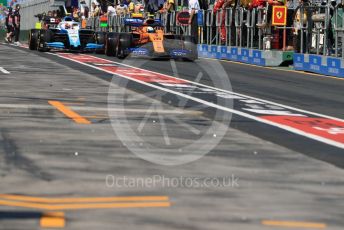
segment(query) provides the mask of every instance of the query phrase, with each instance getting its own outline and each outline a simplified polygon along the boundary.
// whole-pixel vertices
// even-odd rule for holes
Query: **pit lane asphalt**
[[[0,102],[2,106],[0,123],[1,129],[1,193],[12,193],[37,196],[70,196],[75,197],[92,196],[165,195],[170,197],[172,204],[170,208],[145,209],[89,210],[66,212],[67,220],[66,229],[167,229],[279,229],[278,226],[268,227],[261,224],[261,220],[307,221],[327,224],[327,229],[343,229],[343,170],[334,166],[237,130],[230,128],[222,141],[210,154],[195,162],[180,166],[170,167],[155,165],[135,157],[119,140],[114,134],[105,112],[107,103],[108,83],[93,76],[111,79],[112,76],[77,65],[60,61],[45,54],[34,53],[0,45],[0,65],[10,71],[10,75],[0,74],[1,91]],[[119,177],[123,176],[148,178],[154,175],[163,175],[167,177],[223,177],[235,174],[239,179],[239,187],[227,188],[216,187],[204,188],[168,188],[160,185],[142,188],[105,187],[104,179],[109,174]],[[20,208],[1,206],[0,229],[39,229],[37,220],[42,211]],[[91,120],[93,124],[85,125],[75,124],[53,108],[49,108],[47,100],[58,100],[69,105],[78,112]],[[127,108],[135,109],[151,103],[152,99],[145,98],[139,103],[126,104]],[[180,133],[181,126],[171,126],[171,131],[182,140],[189,137]],[[145,110],[141,115],[133,115],[129,118],[133,123],[143,119]],[[152,124],[148,127],[153,133],[148,137],[153,140],[158,138]],[[204,126],[208,118],[196,116],[196,120]],[[182,115],[185,123],[190,124],[186,117]],[[162,65],[152,62],[158,69]],[[136,92],[130,92],[131,96],[138,96]],[[174,110],[166,105],[166,111]],[[191,63],[177,63],[184,66]]]
[[[266,68],[225,61],[220,61],[230,80],[233,91],[247,95],[306,110],[344,119],[344,96],[343,92],[344,84],[344,79],[336,78],[330,78],[325,76],[311,75],[306,73],[294,71],[288,71],[289,68]],[[169,75],[174,76],[173,70],[169,61],[164,60],[152,62],[145,62],[143,67],[146,69]],[[195,64],[187,62],[176,62],[179,72],[181,78],[193,81],[195,80],[194,70]],[[204,76],[199,82],[208,85],[212,85],[212,81],[208,76]],[[99,57],[120,62],[118,58],[110,58],[103,55],[94,55]],[[207,59],[212,63],[218,60]],[[142,65],[139,61],[137,65]]]
[[[266,68],[225,61],[220,61],[230,80],[232,90],[235,92],[258,98],[305,110],[344,119],[344,79],[323,76],[295,71],[290,71],[289,68]],[[234,115],[231,122],[231,126],[248,133],[303,153],[313,157],[333,164],[339,167],[344,167],[343,149],[334,148],[300,136],[295,136],[276,128],[266,126],[238,116]],[[172,76],[176,76],[175,70],[172,67],[170,61],[163,60],[161,61],[133,61],[129,63],[131,65]],[[178,77],[195,82],[196,70],[201,67],[194,63],[180,61],[176,63]],[[213,81],[209,75],[205,75],[198,81],[203,84],[213,86]],[[106,59],[121,62],[121,60],[114,58],[110,58],[103,55],[93,55]],[[218,60],[206,59],[210,62],[218,62]],[[216,88],[221,88],[221,85],[217,85]]]
[[[255,97],[306,110],[336,117],[343,118],[343,114],[344,102],[342,94],[342,90],[344,86],[344,80],[305,74],[306,73],[290,72],[284,71],[280,69],[270,69],[228,62],[220,62],[228,75],[233,91]],[[344,166],[344,160],[342,150],[298,135],[294,135],[289,132],[253,121],[233,114],[230,126],[258,137],[278,144],[307,155],[330,163],[343,168]],[[131,65],[172,76],[176,74],[169,60],[162,60],[148,61],[149,59],[136,58],[128,60]],[[44,53],[36,53],[36,54],[83,72],[111,82],[112,75],[48,54]],[[199,67],[196,63],[177,61],[175,64],[180,78],[194,81]],[[210,75],[204,75],[198,82],[208,85],[214,85]],[[121,60],[103,55],[87,54],[117,62],[123,62]],[[140,92],[145,92],[141,85],[135,85],[130,88]],[[222,88],[221,84],[215,87]],[[216,60],[209,60],[210,63]],[[168,97],[165,102],[169,101]]]

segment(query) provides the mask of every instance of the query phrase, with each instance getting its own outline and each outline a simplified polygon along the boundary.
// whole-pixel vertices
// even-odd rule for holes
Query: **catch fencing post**
[[[211,10],[207,10],[206,24],[207,30],[207,43],[209,46],[212,42],[212,32],[213,18],[213,14]]]
[[[226,46],[231,45],[232,30],[231,25],[232,27],[232,15],[233,13],[232,8],[226,8],[225,23],[226,33],[227,31],[226,36]]]

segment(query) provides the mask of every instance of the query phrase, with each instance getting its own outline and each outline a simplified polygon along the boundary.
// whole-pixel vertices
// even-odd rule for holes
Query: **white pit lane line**
[[[87,66],[104,72],[122,77],[130,81],[134,81],[141,84],[182,97],[208,106],[214,108],[224,111],[230,112],[237,115],[257,121],[266,124],[283,129],[290,132],[324,143],[333,146],[344,149],[344,143],[338,142],[321,136],[306,132],[296,128],[281,124],[258,117],[244,112],[229,108],[218,105],[195,97],[181,93],[165,88],[139,80],[132,78],[128,77],[124,75],[103,69],[99,67],[66,57],[53,53],[49,53],[49,54],[57,56],[61,58],[75,62],[85,66]],[[172,78],[185,81],[186,82],[208,88],[223,92],[231,93],[231,94],[275,105],[288,109],[300,112],[334,120],[344,122],[342,119],[329,116],[304,110],[265,100],[241,94],[228,91],[194,82],[171,76],[162,74],[155,72],[143,69],[145,71],[166,76]],[[85,55],[97,59],[132,68],[142,70],[142,69],[132,66],[89,55]]]

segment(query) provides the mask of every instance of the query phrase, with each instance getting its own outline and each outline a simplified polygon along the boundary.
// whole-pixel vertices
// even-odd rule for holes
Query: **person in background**
[[[266,8],[267,4],[267,1],[265,0],[253,0],[252,3],[249,4],[249,9],[253,9],[254,8],[259,9]],[[265,28],[267,25],[267,18],[265,13],[264,16],[262,18],[262,22],[256,24],[258,28]]]
[[[167,13],[166,28],[166,32],[171,32],[170,26],[171,12],[175,11],[175,1],[173,0],[166,0],[163,6],[162,10],[160,10],[160,13]]]
[[[90,7],[86,6],[85,5],[83,15],[85,18],[89,18],[89,8]]]
[[[164,4],[158,4],[158,7],[157,12],[159,12],[163,10],[164,6]]]
[[[303,52],[306,52],[307,47],[306,43],[307,43],[306,31],[301,29],[307,26],[308,14],[307,16],[308,12],[305,10],[302,15],[300,7],[309,5],[308,0],[299,0],[299,4],[297,8],[295,10],[293,17],[293,25],[294,29],[293,44],[294,49],[297,53],[301,51],[301,45],[303,49]],[[301,33],[303,33],[303,44],[301,44]]]
[[[208,10],[211,3],[212,1],[214,4],[215,0],[209,0],[211,1],[207,0],[199,0],[200,9],[203,10]],[[212,6],[214,5],[213,3]]]
[[[268,6],[267,21],[269,24],[270,25],[271,25],[272,15],[272,10],[273,6],[283,6],[284,4],[284,0],[268,0],[267,3],[268,1]]]
[[[59,24],[57,23],[61,22],[61,17],[59,17],[59,15],[58,10],[53,10],[52,13],[52,18],[56,19],[55,20],[55,23]]]
[[[145,12],[149,12],[148,8],[149,4],[149,0],[143,0],[144,10]]]
[[[98,2],[94,1],[93,1],[91,5],[91,17],[96,17],[100,16],[100,8],[98,6]]]
[[[173,0],[167,0],[164,2],[163,11],[166,12],[171,12],[175,10],[175,1]]]
[[[8,9],[8,12],[6,18],[5,24],[7,29],[7,33],[5,39],[6,42],[11,43],[12,41],[12,39],[14,31],[13,14],[13,10],[10,6]]]
[[[72,2],[71,0],[65,0],[65,6],[66,10],[68,13],[71,12],[71,8]]]
[[[79,8],[75,7],[72,7],[72,16],[74,21],[78,22],[80,19],[80,12]]]
[[[158,9],[158,1],[156,0],[149,0],[147,6],[147,10],[144,11],[151,13],[149,14],[154,14]]]
[[[57,16],[55,17],[62,18],[63,16],[63,15],[59,9],[57,11],[56,9],[56,14]]]
[[[221,27],[220,34],[221,44],[225,44],[226,40],[227,33],[226,30],[225,25],[226,13],[225,9],[229,7],[232,3],[232,0],[217,0],[214,5],[213,12],[215,14],[216,14],[220,11],[223,10],[223,13],[221,23]]]
[[[85,1],[86,0],[81,0],[80,3],[79,8],[79,12],[81,13],[79,13],[82,20],[83,20],[88,17],[88,7]]]
[[[134,11],[135,5],[133,1],[129,0],[127,0],[127,6],[130,13],[133,13]]]
[[[108,1],[106,0],[97,0],[99,5],[100,10],[100,14],[103,15],[107,13],[108,3]]]
[[[127,5],[125,5],[123,1],[116,7],[116,14],[119,15],[124,15],[128,12]]]
[[[137,14],[143,14],[144,12],[144,6],[140,0],[136,1],[136,2],[134,6],[134,13]]]
[[[288,11],[290,9],[294,10],[296,7],[293,0],[287,0],[286,4]]]
[[[20,20],[21,22],[20,8],[21,8],[19,4],[17,4],[15,8],[15,10],[13,14],[14,28],[14,34],[15,40],[14,44],[16,45],[20,45],[19,39],[20,31]]]
[[[266,6],[266,0],[253,0],[250,4],[249,2],[250,9],[257,8],[262,8]]]
[[[196,44],[198,43],[198,29],[197,14],[200,9],[199,1],[197,0],[189,0],[188,5],[189,13],[190,15],[189,20],[188,22],[191,27],[191,36],[193,36]]]
[[[330,3],[330,17],[328,21],[328,24],[326,25],[328,37],[327,42],[327,51],[326,55],[331,55],[331,53],[333,48],[334,42],[335,44],[335,39],[333,31],[333,25],[332,21],[334,20],[334,9],[336,8],[337,4],[336,0],[330,0],[329,5]]]
[[[116,15],[116,11],[115,7],[113,3],[112,3],[108,5],[107,11],[107,15],[108,17],[112,17]]]
[[[253,0],[251,7],[252,8],[267,8],[267,12],[266,16],[263,17],[263,21],[262,22],[257,24],[258,27],[261,28],[266,28],[271,26],[272,14],[272,10],[273,6],[278,5],[284,5],[284,0]]]
[[[292,27],[293,25],[293,16],[296,6],[296,5],[293,0],[287,0],[286,4],[287,10],[287,27]],[[286,45],[287,44],[286,50],[290,50],[290,51],[294,50],[294,46],[293,48],[294,42],[293,44],[293,39],[287,39]],[[291,29],[287,29],[287,38],[292,38],[293,36],[293,30]]]

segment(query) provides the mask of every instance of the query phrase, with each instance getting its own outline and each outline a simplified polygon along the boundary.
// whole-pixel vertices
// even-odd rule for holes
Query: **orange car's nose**
[[[163,35],[158,33],[151,33],[153,34],[149,34],[150,41],[153,43],[153,47],[155,52],[160,53],[164,53],[165,51],[163,44]]]

